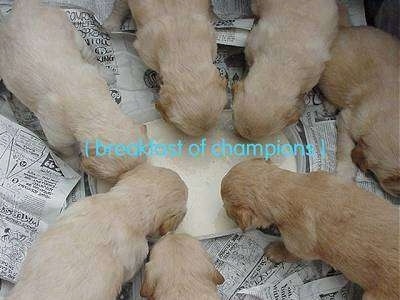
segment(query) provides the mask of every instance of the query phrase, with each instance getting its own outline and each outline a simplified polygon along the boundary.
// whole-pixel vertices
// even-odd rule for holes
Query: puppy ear
[[[185,215],[185,213],[181,214],[177,214],[170,217],[165,221],[162,224],[159,229],[159,231],[160,235],[164,235],[171,231],[173,231],[176,229],[183,219]]]
[[[154,293],[155,287],[156,284],[154,279],[153,278],[152,279],[150,274],[151,262],[145,264],[144,277],[141,287],[140,292],[140,296],[142,297],[149,298],[151,299]]]
[[[213,280],[214,284],[219,285],[223,284],[225,280],[222,274],[216,269],[214,269],[212,280]]]
[[[354,163],[364,172],[368,170],[368,165],[367,160],[365,156],[364,152],[367,147],[367,145],[362,141],[364,140],[360,139],[357,144],[355,148],[353,149],[351,153],[351,157]]]

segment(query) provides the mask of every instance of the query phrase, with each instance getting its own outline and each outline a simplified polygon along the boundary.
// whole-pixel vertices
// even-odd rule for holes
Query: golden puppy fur
[[[99,71],[99,64],[94,63],[90,51],[83,40],[67,19],[64,12],[58,8],[41,6],[38,0],[16,0],[11,15],[0,28],[0,75],[9,90],[27,106],[39,119],[51,147],[65,157],[73,156],[78,148],[80,152],[85,153],[85,141],[93,142],[98,139],[105,143],[120,143],[129,144],[140,138],[146,141],[146,132],[145,127],[136,123],[121,112],[116,103],[113,102],[106,82]],[[91,155],[83,158],[82,165],[85,170],[92,175],[112,182],[116,181],[119,175],[131,169],[143,161],[145,157],[97,157]],[[92,146],[89,152],[93,155]]]
[[[260,18],[258,23],[249,35],[245,51],[247,61],[250,67],[247,77],[234,88],[234,100],[233,107],[235,127],[240,135],[251,140],[255,140],[278,133],[289,125],[296,122],[302,114],[304,107],[303,96],[317,84],[326,62],[329,58],[329,48],[337,32],[338,16],[338,9],[335,0],[303,0],[293,1],[271,0],[252,0],[252,11]]]
[[[272,224],[278,225],[283,241],[270,244],[266,250],[266,254],[272,261],[323,260],[344,273],[346,277],[364,288],[365,292],[363,299],[374,299],[379,300],[399,299],[399,285],[400,281],[399,268],[399,209],[388,202],[345,181],[338,177],[322,172],[299,174],[280,169],[267,161],[258,159],[243,162],[234,167],[222,181],[221,193],[227,213],[236,221],[243,230],[254,227],[267,227]]]
[[[207,253],[199,241],[185,234],[168,234],[155,244],[151,251],[150,260],[146,265],[144,279],[141,290],[141,296],[154,300],[176,300],[199,299],[215,300],[221,299],[217,291],[216,285],[222,284],[224,280],[223,276],[216,270]]]
[[[148,247],[146,236],[151,235],[164,234],[176,228],[183,218],[186,211],[187,189],[184,183],[176,173],[170,170],[144,164],[121,176],[120,181],[107,193],[89,197],[75,204],[62,215],[56,224],[43,234],[33,246],[24,262],[19,280],[8,300],[66,299],[108,300],[116,299],[122,283],[132,278],[141,266],[148,254]]]
[[[395,37],[371,27],[342,28],[332,48],[332,58],[327,64],[320,82],[320,88],[330,102],[342,108],[338,122],[338,138],[337,171],[339,175],[352,181],[355,174],[355,169],[350,157],[363,171],[370,170],[375,174],[381,185],[386,191],[394,195],[400,196],[400,127],[399,123],[400,105],[399,83],[400,43]]]
[[[209,11],[209,0],[129,0],[128,3],[138,27],[137,38],[134,45],[144,62],[151,68],[157,71],[161,75],[162,81],[159,100],[155,105],[165,120],[172,123],[188,135],[197,136],[201,135],[215,125],[227,101],[226,92],[226,81],[221,78],[217,69],[213,64],[216,54],[217,47],[215,37],[215,32],[211,22]],[[118,19],[115,14],[123,16],[122,10],[123,6],[120,1],[116,3],[117,12],[110,17],[113,21],[107,22],[107,26],[112,28],[117,25],[110,25]]]

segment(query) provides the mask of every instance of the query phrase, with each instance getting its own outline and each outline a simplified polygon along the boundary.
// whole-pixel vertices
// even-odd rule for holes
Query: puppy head
[[[221,185],[221,196],[228,216],[234,220],[243,231],[252,228],[266,228],[274,223],[273,217],[264,203],[265,201],[263,193],[263,182],[258,179],[265,170],[270,167],[270,163],[262,159],[252,159],[254,160],[244,161],[233,167],[223,179]]]
[[[233,108],[233,114],[235,130],[243,137],[249,140],[258,140],[278,133],[288,126],[298,121],[304,110],[304,103],[301,97],[296,93],[289,95],[283,95],[282,92],[275,90],[268,90],[257,82],[251,82],[251,79],[246,79],[245,81],[237,84],[233,90],[234,97]]]
[[[200,282],[205,283],[210,286],[211,292],[216,292],[215,286],[223,283],[224,279],[218,270],[213,265],[207,253],[200,243],[200,242],[186,234],[168,234],[156,243],[151,252],[150,256],[150,260],[145,267],[144,278],[140,292],[140,296],[152,299],[162,293],[168,292],[168,288],[176,282],[181,286],[188,285],[188,290],[197,288],[191,284],[194,282]]]
[[[157,236],[175,230],[186,214],[186,204],[188,193],[186,185],[177,173],[169,169],[151,166],[150,164],[143,164],[122,175],[119,181],[111,190],[111,191],[125,195],[129,195],[132,200],[132,209],[135,215],[139,214],[140,218],[133,221],[142,222],[138,226],[142,228],[146,235],[151,236]]]
[[[379,140],[373,139],[373,141],[369,143],[369,138],[362,138],[358,140],[356,147],[352,150],[351,155],[353,162],[364,172],[369,171],[373,172],[381,187],[388,193],[399,198],[400,194],[400,151],[396,145],[396,140],[391,147],[391,145],[387,143],[390,137],[385,138],[385,144],[381,144]]]
[[[160,93],[160,100],[156,103],[156,107],[162,116],[164,120],[175,125],[179,129],[188,135],[193,136],[200,136],[215,126],[224,107],[227,101],[226,94],[226,80],[220,78],[218,71],[214,69],[211,78],[198,78],[198,86],[179,87],[171,84],[162,86]]]
[[[81,144],[81,151],[82,155],[81,164],[81,168],[87,173],[95,177],[106,181],[115,185],[121,175],[146,161],[146,156],[142,154],[138,155],[134,152],[136,148],[130,148],[129,144],[136,143],[140,140],[145,144],[148,142],[146,126],[133,123],[121,128],[107,128],[98,135],[94,137],[96,139],[88,139]],[[110,145],[113,145],[111,149]],[[132,153],[127,153],[132,151]]]

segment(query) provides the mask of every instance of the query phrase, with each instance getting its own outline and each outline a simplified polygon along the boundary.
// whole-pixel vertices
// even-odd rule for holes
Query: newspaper
[[[346,287],[348,284],[348,280],[342,275],[336,275],[336,276],[325,278],[310,282],[301,286],[299,290],[299,295],[300,299],[319,300],[324,299],[328,300],[346,299],[350,299],[349,296],[348,290]]]
[[[27,251],[39,233],[55,220],[63,206],[69,193],[79,180],[80,176],[50,151],[43,141],[29,130],[12,122],[0,115],[0,236],[0,277],[7,280],[14,282]]]
[[[220,29],[216,30],[216,39],[218,44],[228,45],[232,46],[241,47],[245,47],[248,35],[250,31],[241,29],[232,28],[230,29]]]
[[[213,0],[212,3],[213,7],[213,11],[217,19],[213,21],[216,31],[216,38],[217,44],[239,47],[245,47],[248,35],[253,27],[255,21],[250,6],[250,0],[235,0],[231,1],[219,0]]]
[[[110,16],[113,10],[115,0],[103,0],[99,1],[87,0],[41,0],[45,4],[56,5],[58,6],[71,8],[72,7],[84,9],[90,12],[96,19],[102,25],[106,19]]]
[[[9,294],[14,285],[13,283],[3,280],[1,280],[0,283],[0,300],[5,300],[6,298]]]
[[[305,95],[304,100],[306,107],[305,112],[297,123],[285,129],[286,135],[292,144],[296,144],[313,145],[316,155],[310,156],[299,155],[296,157],[297,167],[297,171],[301,173],[307,173],[320,170],[330,172],[334,172],[336,167],[336,141],[337,137],[336,122],[336,117],[327,112],[323,104],[323,94],[316,88]]]
[[[12,0],[0,0],[0,24],[4,21],[6,16],[8,15],[11,10],[11,8]],[[1,77],[0,80],[1,82]]]
[[[212,0],[213,10],[217,17],[223,20],[232,19],[239,19],[243,18],[252,17],[251,4],[251,0]],[[364,2],[363,0],[339,0],[339,2],[347,7],[351,23],[354,26],[359,26],[367,24],[365,15]]]
[[[248,18],[250,19],[240,19],[218,20],[214,21],[214,26],[216,30],[216,38],[217,44],[233,46],[240,47],[245,47],[248,36],[250,32],[254,25],[254,19]]]
[[[320,286],[319,284],[309,285],[328,275],[336,275],[336,272],[330,267],[324,263],[319,261],[275,264],[266,259],[263,255],[265,247],[270,243],[279,239],[277,237],[264,234],[259,230],[245,232],[243,235],[238,233],[219,238],[203,240],[202,243],[214,262],[216,267],[224,277],[225,281],[218,289],[222,299],[269,299],[279,300],[290,299],[311,299],[309,298],[300,297],[301,294],[309,294],[319,287],[321,292],[338,293],[342,295],[348,295],[348,281],[344,279],[338,285],[338,277],[334,276],[325,278],[324,284]],[[344,296],[331,299],[349,299]]]
[[[227,85],[228,101],[227,108],[231,107],[233,99],[232,89],[235,83],[236,83],[243,79],[244,71],[246,62],[245,61],[245,56],[243,52],[240,48],[220,45],[217,52],[217,57],[214,63],[218,69],[220,73],[221,77],[227,79],[228,87]]]
[[[250,0],[212,0],[211,2],[213,7],[213,11],[217,17],[223,20],[232,19],[238,19],[243,18],[252,17],[253,14],[251,10],[251,5]]]

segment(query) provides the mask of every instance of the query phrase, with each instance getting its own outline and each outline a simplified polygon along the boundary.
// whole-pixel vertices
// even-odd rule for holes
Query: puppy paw
[[[271,243],[265,248],[264,255],[264,256],[268,258],[271,262],[275,263],[288,262],[294,262],[300,260],[300,258],[293,254],[288,251],[282,241],[275,241]]]
[[[275,263],[280,263],[285,261],[285,251],[286,249],[282,242],[278,241],[270,243],[265,249],[264,252],[264,256],[269,260]],[[284,249],[284,250],[282,249],[283,247]]]

